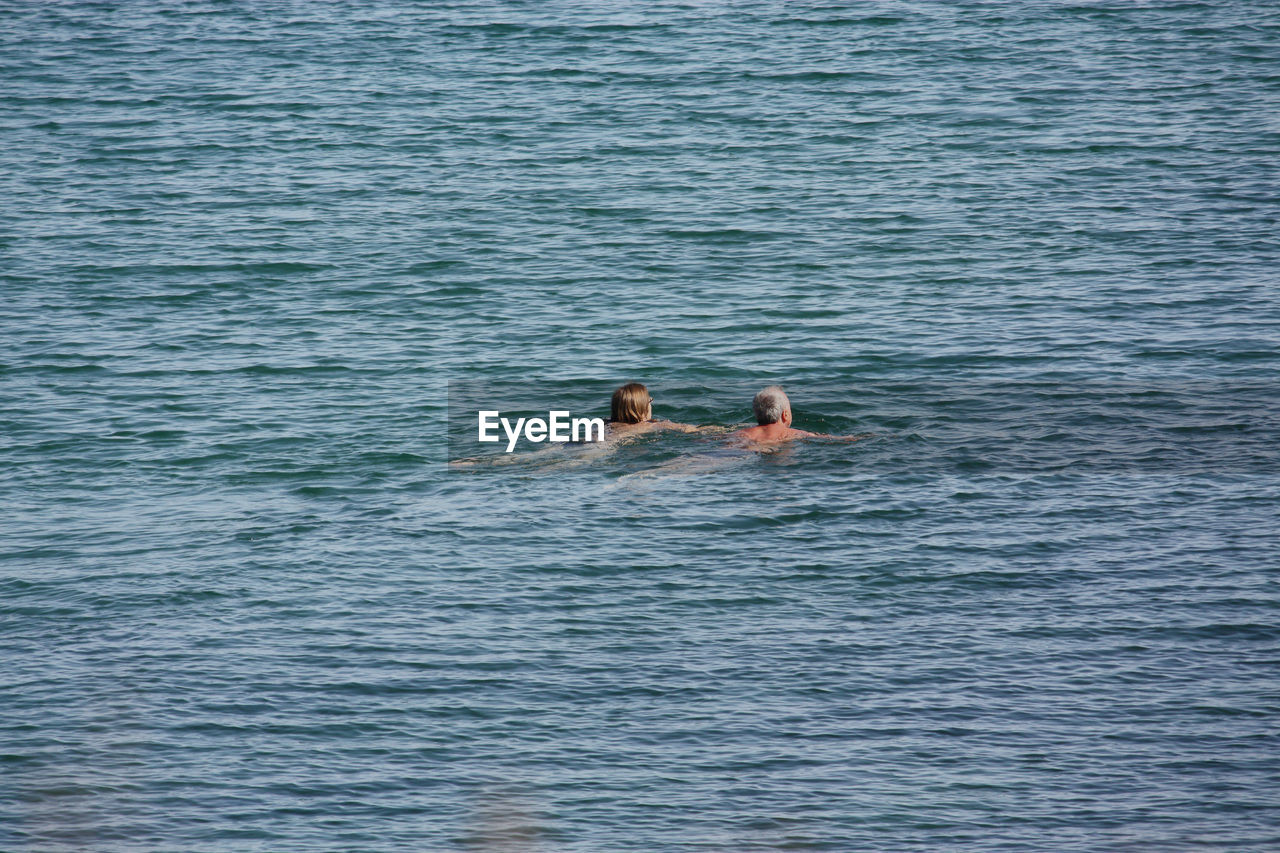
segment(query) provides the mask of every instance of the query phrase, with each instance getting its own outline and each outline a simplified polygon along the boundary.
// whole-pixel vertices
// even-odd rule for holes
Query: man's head
[[[767,387],[756,394],[752,403],[754,413],[759,425],[764,425],[779,423],[790,425],[792,418],[791,408],[789,400],[781,387],[776,385]]]

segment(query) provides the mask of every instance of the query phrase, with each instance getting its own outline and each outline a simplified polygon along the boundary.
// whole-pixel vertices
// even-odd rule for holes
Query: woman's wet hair
[[[639,383],[630,383],[620,387],[613,393],[611,403],[611,420],[615,422],[631,424],[642,422],[647,419],[651,397],[645,386]]]

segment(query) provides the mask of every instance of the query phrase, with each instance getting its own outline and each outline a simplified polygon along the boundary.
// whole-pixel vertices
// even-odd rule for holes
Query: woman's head
[[[638,383],[629,383],[619,388],[613,393],[611,403],[611,421],[631,424],[640,423],[649,419],[652,413],[651,406],[652,400],[645,386]]]

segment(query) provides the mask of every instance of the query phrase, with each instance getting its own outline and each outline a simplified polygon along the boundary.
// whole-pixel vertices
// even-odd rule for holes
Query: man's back
[[[771,443],[780,442],[815,436],[817,434],[792,428],[781,422],[776,422],[742,429],[731,434],[730,438],[748,443]]]

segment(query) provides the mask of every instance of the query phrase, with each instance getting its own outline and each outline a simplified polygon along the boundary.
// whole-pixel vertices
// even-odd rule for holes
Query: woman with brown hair
[[[654,420],[652,409],[652,398],[645,386],[639,383],[629,383],[620,387],[613,393],[611,401],[611,418],[607,425],[609,432],[616,437],[635,435],[661,430],[676,430],[684,432],[692,432],[698,429],[694,426],[676,423],[666,420]]]

